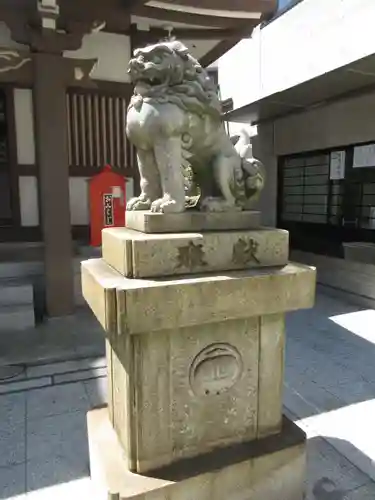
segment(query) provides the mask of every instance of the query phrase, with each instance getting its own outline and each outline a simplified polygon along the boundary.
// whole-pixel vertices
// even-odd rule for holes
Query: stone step
[[[33,305],[15,305],[17,306],[0,307],[0,331],[12,333],[10,332],[17,330],[22,330],[34,327],[35,325],[35,313]]]
[[[44,244],[40,242],[24,242],[20,243],[14,242],[9,243],[0,243],[0,262],[24,262],[43,261]]]
[[[0,262],[0,281],[4,280],[31,277],[38,276],[42,275],[44,267],[43,262],[39,261],[26,261],[22,262]]]
[[[34,290],[32,284],[20,284],[4,285],[0,283],[0,307],[8,306],[27,305],[33,307],[34,299]]]
[[[83,259],[93,258],[97,257],[96,258],[101,256],[101,248],[99,247],[84,246],[80,246],[78,249],[78,255]]]
[[[44,244],[41,242],[9,242],[5,243],[0,243],[0,262],[26,262],[43,261],[44,257]],[[80,248],[79,244],[75,241],[73,241],[72,246],[73,252],[73,256],[80,252]]]
[[[24,243],[20,244],[14,243],[0,243],[0,279],[19,278],[38,275],[43,275],[43,262],[44,256],[43,245],[40,243]],[[78,270],[80,260],[85,260],[92,257],[97,257],[101,255],[101,250],[87,246],[78,246],[74,241],[73,246],[73,262]]]
[[[78,250],[79,255],[75,257],[73,261],[74,283],[74,288],[75,306],[83,306],[87,304],[82,294],[81,275],[81,262],[87,260],[91,258],[95,258],[101,257],[101,248],[96,248],[88,246],[80,246]]]

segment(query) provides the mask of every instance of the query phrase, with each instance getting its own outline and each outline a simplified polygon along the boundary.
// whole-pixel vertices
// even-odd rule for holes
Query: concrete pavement
[[[319,293],[315,309],[308,311],[302,311],[288,315],[287,326],[286,378],[284,403],[286,412],[305,429],[308,435],[308,500],[375,500],[375,442],[372,423],[375,410],[375,311],[362,309]],[[89,478],[85,415],[89,408],[105,401],[106,392],[101,360],[87,360],[76,365],[49,365],[49,373],[41,374],[59,382],[40,388],[0,395],[0,500],[45,500],[95,498]]]

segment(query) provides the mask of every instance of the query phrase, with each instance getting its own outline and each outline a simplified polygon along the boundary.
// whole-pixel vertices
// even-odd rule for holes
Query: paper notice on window
[[[353,168],[362,168],[375,167],[375,144],[370,144],[372,145],[358,146],[354,148],[353,163]]]
[[[339,180],[345,178],[345,151],[335,151],[330,153],[330,180]]]

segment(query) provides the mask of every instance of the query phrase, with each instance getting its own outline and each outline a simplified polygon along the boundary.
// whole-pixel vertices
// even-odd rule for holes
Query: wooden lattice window
[[[68,144],[69,156],[69,163],[71,167],[84,167],[90,169],[101,169],[105,164],[109,164],[116,169],[124,170],[133,168],[135,164],[134,149],[126,138],[125,129],[126,114],[130,95],[114,95],[98,91],[85,92],[75,91],[68,91],[67,96]]]

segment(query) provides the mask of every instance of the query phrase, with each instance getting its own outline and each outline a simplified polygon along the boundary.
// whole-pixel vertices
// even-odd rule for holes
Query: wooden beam
[[[238,27],[238,25],[243,23],[241,20],[230,17],[206,16],[169,10],[152,7],[146,5],[136,8],[133,12],[134,15],[151,19],[162,20],[169,22],[176,22],[199,26],[204,27],[202,26],[221,28],[229,28]]]
[[[37,153],[39,198],[45,257],[46,306],[49,316],[61,316],[72,314],[74,310],[74,289],[72,265],[72,243],[69,198],[69,169],[67,143],[67,123],[65,86],[66,72],[60,56],[36,53],[33,57],[35,68],[35,77],[33,90],[35,117],[36,147]]]
[[[219,40],[226,39],[238,41],[238,38],[246,38],[245,34],[241,36],[238,29],[205,29],[183,28],[177,28],[172,31],[171,36],[172,36],[179,40]],[[151,43],[155,43],[168,37],[168,31],[162,28],[151,28],[147,31],[133,29],[132,34],[133,45],[137,47]],[[249,33],[249,37],[252,30],[251,24],[248,29]],[[240,31],[244,33],[244,29]]]
[[[183,7],[183,6],[197,8],[195,9],[215,10],[219,11],[244,12],[264,13],[269,12],[276,11],[277,7],[277,0],[159,0],[164,3],[170,4],[172,8],[177,5]],[[153,5],[152,0],[149,0],[150,4]]]
[[[59,26],[65,28],[69,23],[76,22],[86,22],[103,21],[106,23],[103,31],[121,34],[126,34],[130,25],[130,13],[125,7],[123,0],[73,0],[60,0],[60,9]]]
[[[129,12],[134,12],[134,10],[138,8],[143,6],[148,0],[125,0],[125,2],[126,10]]]
[[[33,71],[32,58],[30,52],[16,50],[3,47],[0,47],[0,83],[17,83],[23,85],[31,85],[33,80]]]
[[[241,39],[241,37],[237,38],[234,38],[223,40],[216,45],[208,52],[200,58],[199,63],[205,68],[212,64],[228,51],[236,45]]]
[[[33,14],[27,6],[28,5],[20,5],[16,9],[16,2],[14,7],[8,4],[8,2],[3,2],[5,3],[0,5],[0,18],[6,25],[9,29],[11,33],[11,38],[15,41],[19,43],[23,43],[26,35],[26,27],[33,15]]]

